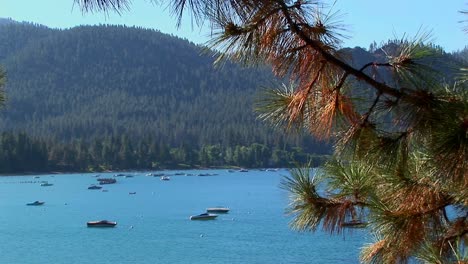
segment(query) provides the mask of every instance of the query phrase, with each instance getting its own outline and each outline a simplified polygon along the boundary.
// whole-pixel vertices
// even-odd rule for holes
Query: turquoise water
[[[145,263],[326,263],[358,263],[359,249],[365,241],[365,233],[361,230],[354,230],[351,236],[330,236],[322,232],[310,233],[300,233],[289,229],[288,223],[291,219],[285,213],[288,201],[286,192],[279,188],[281,177],[289,173],[284,170],[277,172],[256,171],[229,173],[225,170],[183,171],[187,173],[217,173],[217,176],[171,176],[171,181],[162,181],[158,178],[145,176],[146,173],[132,173],[133,178],[118,177],[118,183],[104,186],[109,192],[86,189],[91,184],[97,183],[94,174],[41,175],[39,179],[29,176],[0,177],[0,263]],[[230,207],[232,211],[212,221],[190,221],[189,216],[204,212],[205,208],[219,205]],[[116,228],[86,228],[86,221],[102,219],[118,221]],[[45,201],[44,206],[26,206],[25,204],[37,200]],[[46,180],[55,185],[48,187],[41,187],[38,181]],[[113,174],[99,174],[111,178]],[[128,192],[137,192],[133,196]]]

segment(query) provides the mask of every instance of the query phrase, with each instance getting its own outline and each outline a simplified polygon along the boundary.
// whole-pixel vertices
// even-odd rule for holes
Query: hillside
[[[20,137],[8,136],[0,137],[0,147],[5,148],[6,142],[24,142],[24,135],[41,140],[38,148],[45,154],[44,160],[67,167],[84,169],[90,166],[130,168],[145,168],[171,162],[207,165],[268,166],[273,165],[284,166],[294,159],[305,160],[305,153],[322,155],[330,152],[327,145],[317,142],[307,135],[287,135],[282,131],[278,131],[257,120],[253,108],[255,98],[264,86],[275,84],[275,80],[268,69],[244,68],[228,62],[221,68],[213,68],[214,56],[193,43],[152,30],[119,26],[82,26],[64,30],[51,29],[44,26],[1,19],[0,24],[0,64],[6,69],[8,78],[6,92],[8,98],[6,106],[0,113],[0,132],[24,133]],[[357,67],[383,56],[380,50],[369,52],[360,48],[343,50],[350,55],[350,61]],[[5,163],[11,158],[8,153]],[[19,152],[13,149],[9,153]]]
[[[221,152],[236,152],[236,158],[230,158],[235,165],[256,164],[237,152],[250,153],[253,146],[260,146],[269,150],[262,159],[262,164],[270,164],[274,150],[327,154],[330,148],[306,135],[287,135],[282,131],[277,131],[257,120],[253,108],[254,100],[264,85],[274,84],[270,70],[246,68],[230,63],[218,68],[213,67],[214,56],[193,43],[152,30],[119,26],[84,26],[63,30],[51,29],[44,26],[24,23],[7,23],[0,26],[0,63],[7,73],[7,103],[0,113],[0,131],[18,133],[46,142],[48,159],[57,163],[69,165],[78,161],[64,157],[81,157],[84,147],[88,153],[84,156],[94,156],[92,161],[109,159],[102,150],[102,142],[114,154],[131,149],[134,155],[146,156],[151,145],[157,155],[136,166],[143,167],[161,163],[159,159],[171,160],[169,152],[190,152],[196,155],[184,155],[183,161],[192,164],[221,165],[226,163],[225,153],[209,158],[201,158],[201,151],[211,146],[219,147]],[[115,163],[122,164],[122,157],[107,161],[106,167],[116,167]],[[86,157],[79,167],[87,167],[91,159]],[[139,162],[136,161],[123,167],[131,168]],[[276,161],[285,155],[276,153]]]
[[[10,24],[0,28],[0,61],[8,72],[7,94],[9,99],[8,104],[1,117],[1,130],[18,130],[39,136],[52,135],[59,139],[68,140],[75,138],[93,138],[105,135],[126,134],[136,138],[151,135],[173,145],[185,140],[192,144],[221,143],[231,144],[259,142],[270,143],[280,137],[279,133],[275,134],[257,121],[252,110],[253,99],[261,84],[269,83],[271,77],[267,71],[244,69],[228,63],[221,69],[212,68],[213,58],[208,54],[200,56],[201,48],[189,42],[151,30],[114,26],[80,27],[64,30],[53,30],[43,27],[31,25]]]

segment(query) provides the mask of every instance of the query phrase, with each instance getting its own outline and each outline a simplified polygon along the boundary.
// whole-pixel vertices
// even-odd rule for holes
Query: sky
[[[468,11],[468,0],[394,0],[390,1],[362,0],[322,0],[331,7],[332,12],[337,11],[341,14],[340,19],[347,29],[344,33],[350,38],[344,40],[343,47],[353,47],[358,46],[366,48],[374,41],[379,44],[388,40],[407,36],[411,38],[421,32],[430,32],[434,44],[441,46],[448,52],[460,50],[468,45],[468,33],[463,32],[463,27],[468,28],[468,22],[461,23],[461,21],[468,20],[468,15],[463,15],[459,11]],[[53,28],[69,28],[80,25],[113,24],[121,24],[153,29],[183,38],[198,44],[204,44],[209,38],[209,30],[205,28],[200,29],[193,25],[188,17],[180,28],[176,28],[176,20],[170,14],[168,9],[149,0],[133,0],[129,11],[124,11],[120,15],[113,13],[106,14],[102,13],[82,13],[79,6],[74,5],[74,0],[0,0],[0,18],[10,18],[17,21],[26,21],[41,24]]]

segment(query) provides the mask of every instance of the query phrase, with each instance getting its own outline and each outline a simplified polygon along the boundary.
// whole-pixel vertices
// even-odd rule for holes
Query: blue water
[[[256,171],[229,173],[224,170],[184,171],[195,175],[203,172],[218,173],[218,176],[171,176],[171,181],[161,181],[157,178],[145,176],[146,173],[131,173],[136,176],[132,178],[117,177],[119,183],[103,186],[108,192],[86,189],[90,184],[97,183],[92,174],[41,175],[39,179],[29,176],[14,176],[0,177],[0,263],[101,263],[204,263],[358,263],[359,250],[365,241],[365,231],[355,229],[351,235],[331,236],[320,231],[313,233],[300,233],[289,229],[288,222],[292,219],[284,213],[288,203],[287,193],[279,187],[280,180],[288,171],[270,172]],[[205,208],[219,205],[230,207],[232,211],[212,221],[190,221],[189,216],[204,212]],[[86,221],[102,219],[118,221],[116,228],[86,228]],[[42,206],[26,206],[25,203],[41,200],[47,202]],[[42,188],[37,181],[46,180],[55,185]],[[113,174],[100,174],[111,178]],[[128,194],[136,191],[135,195]]]

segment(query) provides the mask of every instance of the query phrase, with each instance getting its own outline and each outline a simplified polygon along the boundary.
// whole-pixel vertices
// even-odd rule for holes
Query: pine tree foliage
[[[426,263],[467,263],[468,222],[468,100],[466,72],[460,72],[460,80],[443,80],[433,67],[440,64],[441,49],[430,44],[428,36],[421,34],[413,39],[402,38],[393,45],[383,45],[379,48],[385,56],[381,61],[371,61],[359,67],[354,67],[340,48],[344,34],[339,15],[329,11],[321,1],[255,0],[175,0],[170,2],[174,13],[181,15],[189,9],[198,21],[208,20],[213,29],[212,47],[222,50],[220,59],[232,59],[248,64],[270,63],[276,75],[290,78],[292,84],[286,89],[273,89],[266,98],[260,116],[277,124],[305,128],[318,138],[333,140],[336,144],[335,159],[323,167],[323,175],[310,177],[311,172],[298,169],[283,184],[291,193],[291,211],[295,217],[292,226],[300,230],[315,230],[320,226],[332,233],[339,233],[349,226],[366,226],[375,235],[376,241],[362,250],[362,261],[369,263],[405,263],[416,260]],[[326,192],[319,192],[319,180],[325,178]],[[85,7],[91,3],[106,3],[112,7],[114,1],[85,1]]]

